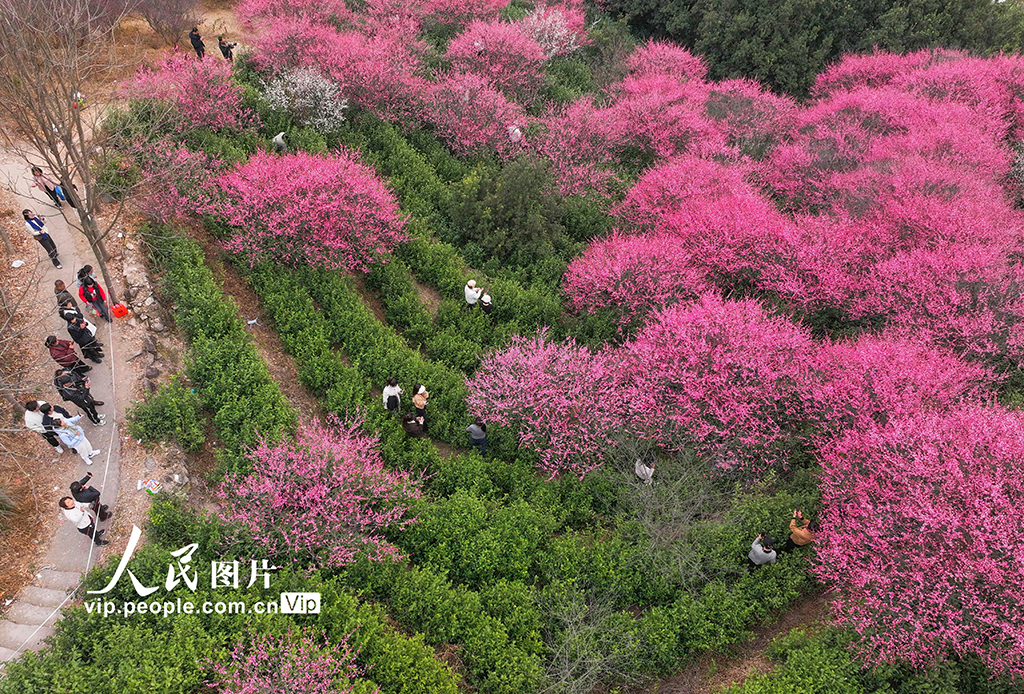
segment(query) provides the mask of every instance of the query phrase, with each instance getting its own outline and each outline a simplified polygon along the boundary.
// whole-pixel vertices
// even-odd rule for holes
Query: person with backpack
[[[45,175],[40,167],[34,166],[30,168],[33,177],[33,181],[30,185],[43,191],[57,208],[62,208],[62,203],[60,198],[56,192],[56,188],[60,185]]]
[[[109,322],[113,322],[106,303],[106,295],[103,289],[97,281],[89,275],[83,278],[79,293],[81,299],[90,305]]]
[[[404,392],[398,385],[397,379],[391,378],[383,389],[382,398],[385,407],[390,413],[398,415],[401,405],[400,395]]]
[[[58,251],[52,239],[45,229],[45,217],[35,215],[30,209],[24,209],[23,214],[26,228],[32,235],[35,240],[41,245],[48,255],[54,266],[58,269],[63,269],[58,256]]]

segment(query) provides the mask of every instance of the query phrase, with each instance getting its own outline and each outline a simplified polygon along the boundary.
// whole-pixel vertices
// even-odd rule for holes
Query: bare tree
[[[59,182],[74,210],[64,212],[70,226],[87,237],[113,303],[118,301],[107,264],[109,256],[104,240],[119,217],[120,210],[102,228],[98,220],[101,194],[93,164],[98,152],[92,141],[99,109],[92,104],[105,102],[101,90],[110,89],[111,79],[122,67],[117,58],[114,34],[118,21],[130,8],[128,0],[0,0],[0,112],[6,115],[16,128],[15,134],[5,131],[10,148],[20,152],[28,164],[31,155],[39,159]]]
[[[176,46],[185,32],[199,24],[200,16],[196,9],[196,4],[194,0],[140,0],[134,10],[142,16],[152,29],[170,45]]]

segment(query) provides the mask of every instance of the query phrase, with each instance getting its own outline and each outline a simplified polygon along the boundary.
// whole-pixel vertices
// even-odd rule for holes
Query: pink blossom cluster
[[[821,450],[821,486],[825,508],[815,564],[816,574],[835,591],[833,604],[837,621],[855,631],[861,637],[855,644],[870,662],[934,664],[953,654],[977,656],[996,674],[1024,675],[1024,593],[1024,565],[1019,548],[1024,531],[1024,478],[1020,473],[1024,460],[1024,420],[1019,413],[989,406],[969,406],[947,412],[924,413],[891,422],[886,427],[856,428]]]
[[[242,89],[232,78],[230,65],[222,60],[196,61],[183,54],[175,54],[153,66],[141,68],[120,90],[126,99],[153,103],[157,110],[156,121],[169,120],[177,132],[199,129],[224,130],[238,130],[251,124],[254,115],[242,106]]]
[[[451,40],[445,56],[456,72],[476,75],[485,78],[492,85],[510,98],[525,103],[532,102],[543,83],[542,64],[546,57],[543,49],[521,25],[501,21],[474,21],[460,34]]]
[[[613,351],[597,353],[571,342],[553,343],[543,331],[534,338],[515,336],[508,345],[484,360],[470,382],[470,392],[467,400],[470,411],[485,418],[489,422],[513,427],[519,432],[520,444],[539,451],[542,468],[552,474],[564,471],[582,476],[600,464],[607,450],[612,447],[626,420],[627,404],[623,398],[621,379],[625,372],[620,360]]]
[[[770,313],[754,300],[728,301],[713,293],[706,293],[656,312],[632,340],[596,353],[571,342],[553,344],[544,332],[532,339],[522,338],[483,357],[479,371],[469,380],[469,410],[488,421],[515,428],[522,444],[539,452],[543,469],[582,475],[607,460],[623,437],[648,441],[667,450],[689,448],[721,471],[756,477],[771,469],[786,468],[791,453],[824,445],[851,430],[862,431],[929,412],[942,413],[991,398],[989,387],[999,379],[990,370],[897,331],[840,343],[813,341],[806,329]]]
[[[252,264],[270,258],[290,265],[362,271],[385,256],[403,240],[405,222],[394,195],[373,169],[360,162],[355,154],[341,150],[331,155],[296,154],[279,156],[268,153],[258,153],[245,163],[219,177],[218,184],[224,196],[219,212],[238,232],[224,245]]]
[[[181,223],[212,208],[215,196],[212,183],[223,164],[204,153],[191,150],[183,144],[162,138],[137,142],[124,152],[125,157],[124,164],[136,171],[140,182],[132,191],[131,203],[140,209],[149,219],[162,223]]]
[[[399,550],[385,539],[385,530],[403,527],[415,521],[408,516],[410,500],[419,497],[419,489],[406,474],[385,469],[374,439],[359,431],[359,423],[343,424],[335,420],[330,427],[316,425],[301,429],[294,440],[273,444],[261,443],[246,456],[252,468],[248,473],[227,475],[216,493],[223,504],[220,518],[272,556],[302,561],[306,565],[341,567],[364,556],[375,562],[399,557]]]
[[[281,635],[249,631],[233,648],[224,661],[211,663],[216,679],[208,684],[224,694],[264,694],[268,692],[302,692],[306,694],[351,694],[353,687],[352,681],[362,675],[363,671],[356,663],[357,652],[344,640],[331,644],[323,630],[314,628],[300,629],[289,626],[288,630]],[[380,691],[360,688],[360,691]]]

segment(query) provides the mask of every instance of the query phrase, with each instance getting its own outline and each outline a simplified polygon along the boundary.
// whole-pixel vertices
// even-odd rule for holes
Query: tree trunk
[[[72,196],[78,210],[78,214],[84,232],[89,242],[105,284],[109,307],[118,303],[117,293],[114,287],[107,262],[111,257],[106,248],[105,243],[95,221],[94,215],[86,208],[77,192],[72,189],[68,194]]]
[[[16,249],[14,248],[9,236],[6,228],[2,225],[0,225],[0,235],[2,235],[4,243],[6,247],[8,253],[13,256],[16,252]]]

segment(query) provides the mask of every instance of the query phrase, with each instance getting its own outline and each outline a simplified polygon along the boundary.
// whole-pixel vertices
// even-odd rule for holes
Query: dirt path
[[[764,655],[765,649],[772,639],[795,628],[807,628],[826,622],[828,613],[828,601],[825,596],[818,594],[800,600],[774,624],[756,629],[752,640],[734,645],[725,652],[705,653],[684,670],[647,688],[646,692],[661,694],[716,694],[728,685],[740,683],[752,675],[770,672],[775,667]]]

